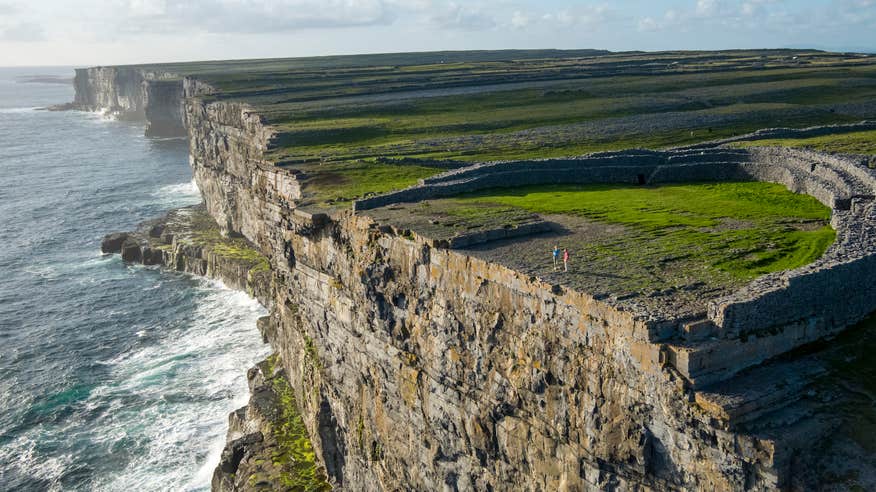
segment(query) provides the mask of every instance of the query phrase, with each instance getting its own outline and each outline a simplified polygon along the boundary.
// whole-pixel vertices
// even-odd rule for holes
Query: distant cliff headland
[[[592,490],[663,489],[762,490],[876,485],[872,375],[876,373],[866,350],[876,345],[868,316],[876,310],[872,281],[876,269],[876,56],[796,50],[630,53],[553,50],[398,54],[105,67],[76,70],[74,108],[145,121],[148,136],[187,136],[193,173],[206,203],[143,225],[139,231],[108,236],[102,248],[131,260],[211,276],[251,293],[271,310],[259,327],[276,354],[250,371],[251,404],[231,415],[228,444],[213,479],[213,490],[304,489]],[[552,256],[554,248],[572,251],[568,266]]]

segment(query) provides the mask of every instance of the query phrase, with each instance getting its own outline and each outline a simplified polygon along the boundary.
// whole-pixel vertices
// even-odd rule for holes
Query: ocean
[[[40,111],[34,108],[72,101],[72,84],[46,83],[51,76],[72,77],[72,68],[0,69],[0,490],[192,491],[207,490],[224,442],[228,413],[247,402],[246,369],[269,353],[256,329],[256,319],[266,313],[257,302],[218,283],[177,273],[124,264],[118,256],[100,254],[100,239],[109,232],[131,230],[141,221],[158,216],[172,208],[198,203],[201,199],[192,181],[185,139],[147,139],[141,125],[111,120],[94,113]],[[37,83],[22,83],[22,76],[36,76]]]

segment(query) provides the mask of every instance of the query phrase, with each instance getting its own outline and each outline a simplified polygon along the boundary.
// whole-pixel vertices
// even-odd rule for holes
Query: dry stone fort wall
[[[837,240],[822,258],[799,269],[762,276],[732,295],[710,301],[707,319],[696,327],[701,332],[693,337],[725,339],[708,349],[691,350],[687,347],[671,348],[668,357],[692,381],[704,384],[728,377],[739,370],[804,344],[835,333],[865,317],[876,309],[876,296],[867,286],[876,273],[876,223],[874,215],[874,196],[876,192],[876,174],[863,160],[783,148],[727,149],[722,147],[661,152],[637,150],[593,154],[577,158],[492,162],[454,170],[423,180],[416,187],[354,201],[354,210],[361,211],[396,203],[443,197],[492,188],[547,184],[592,183],[645,184],[715,181],[763,181],[782,184],[792,191],[811,195],[832,209],[832,225],[837,231]],[[665,330],[666,319],[651,320],[653,340],[677,337],[685,322],[677,322],[675,330]],[[758,342],[742,343],[753,335],[758,335]]]

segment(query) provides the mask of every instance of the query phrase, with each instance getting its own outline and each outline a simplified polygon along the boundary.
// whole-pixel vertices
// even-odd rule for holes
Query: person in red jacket
[[[569,250],[565,248],[563,250],[563,256],[564,272],[568,272]]]

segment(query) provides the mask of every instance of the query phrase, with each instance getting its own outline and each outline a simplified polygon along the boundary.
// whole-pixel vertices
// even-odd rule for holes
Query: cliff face
[[[272,313],[261,325],[290,384],[315,450],[334,486],[358,490],[396,489],[499,490],[512,486],[519,490],[674,489],[757,490],[789,485],[793,473],[805,460],[799,450],[831,429],[806,420],[820,410],[805,406],[808,415],[780,414],[781,433],[770,433],[762,419],[757,431],[740,427],[806,394],[807,382],[766,374],[761,391],[738,391],[730,402],[716,403],[734,388],[713,397],[691,391],[690,383],[667,358],[666,348],[653,340],[654,328],[625,308],[538,281],[504,266],[436,245],[422,238],[402,236],[364,216],[345,211],[330,217],[295,209],[300,192],[295,174],[264,160],[274,134],[251,108],[232,101],[207,102],[199,97],[212,89],[194,80],[183,81],[183,120],[189,133],[192,169],[209,211],[227,237],[244,236],[270,262],[270,288],[261,294]],[[80,80],[77,76],[77,104],[138,109],[137,100],[126,87],[136,82],[123,71],[104,77],[102,69],[88,75],[90,92],[79,96]],[[217,477],[219,489],[236,489],[231,466]],[[226,451],[229,456],[246,456],[246,444],[235,440]],[[233,419],[233,430],[248,427],[245,411]],[[131,254],[145,255],[142,245],[129,245]],[[823,402],[837,407],[833,395]]]
[[[195,96],[210,92],[209,87],[195,81],[186,81],[185,118],[190,136],[190,160],[196,182],[201,186],[209,212],[226,232],[241,234],[262,247],[270,250],[267,240],[260,232],[266,228],[267,214],[272,211],[277,212],[286,197],[278,195],[284,187],[283,182],[291,182],[283,171],[275,168],[261,158],[273,135],[262,123],[260,117],[244,105],[232,102],[204,104]],[[275,212],[273,219],[279,219]]]
[[[76,93],[73,108],[89,111],[104,111],[118,118],[138,121],[142,120],[147,121],[146,135],[158,137],[169,137],[182,136],[186,134],[182,118],[183,80],[170,74],[150,71],[135,67],[96,67],[76,70],[74,80]]]
[[[127,68],[105,67],[76,69],[74,81],[76,92],[74,103],[80,110],[97,111],[101,110],[116,114],[127,119],[145,119],[145,96],[143,91],[144,73],[140,70]]]
[[[711,417],[689,404],[682,380],[670,370],[662,371],[659,347],[647,342],[647,329],[629,314],[579,294],[559,292],[504,267],[382,231],[369,218],[344,214],[329,219],[294,209],[298,189],[293,175],[262,161],[271,134],[248,108],[232,103],[204,103],[195,98],[186,100],[193,168],[210,212],[231,233],[243,234],[269,256],[275,277],[271,321],[265,333],[282,360],[315,447],[335,485],[356,489],[455,488],[500,489],[510,484],[529,490],[619,487],[768,488],[778,481],[772,443],[725,431],[711,424]]]

